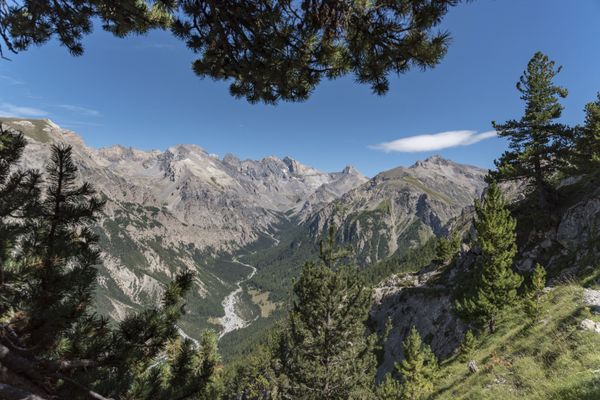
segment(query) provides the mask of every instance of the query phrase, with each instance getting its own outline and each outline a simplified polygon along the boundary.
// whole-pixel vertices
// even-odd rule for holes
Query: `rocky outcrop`
[[[391,277],[384,281],[374,291],[374,305],[370,312],[371,328],[380,335],[385,331],[387,321],[391,321],[391,328],[383,349],[383,359],[378,370],[378,379],[382,378],[387,372],[393,372],[395,363],[404,359],[402,343],[409,333],[410,329],[414,326],[422,337],[424,342],[430,345],[432,350],[439,359],[444,359],[451,355],[459,345],[468,326],[453,313],[453,301],[450,286],[434,284],[441,270],[433,270],[425,270],[415,274],[404,274]]]

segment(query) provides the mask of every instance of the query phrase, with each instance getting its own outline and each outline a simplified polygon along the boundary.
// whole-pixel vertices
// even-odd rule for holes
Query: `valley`
[[[232,331],[243,328],[251,324],[254,320],[244,320],[242,316],[238,312],[238,308],[240,308],[241,295],[243,290],[242,284],[246,282],[252,278],[256,272],[256,268],[248,264],[246,264],[234,258],[232,261],[251,270],[247,277],[241,280],[236,283],[237,287],[223,300],[222,304],[224,312],[224,316],[219,319],[219,323],[222,327],[218,337],[220,338]]]
[[[363,269],[392,257],[400,257],[425,243],[429,238],[445,234],[445,225],[482,193],[485,170],[460,165],[435,156],[407,168],[399,167],[368,179],[351,167],[332,173],[321,172],[290,158],[267,157],[261,160],[241,160],[229,154],[220,159],[195,145],[176,145],[164,151],[143,151],[120,146],[98,149],[89,148],[78,135],[47,120],[1,119],[3,123],[23,131],[28,141],[22,164],[30,168],[43,169],[52,144],[63,143],[73,146],[74,160],[82,173],[82,179],[90,180],[107,203],[102,217],[95,229],[104,257],[99,272],[99,287],[95,294],[98,311],[120,321],[128,313],[159,302],[163,286],[179,271],[188,269],[195,272],[194,288],[188,297],[188,311],[180,324],[181,329],[196,340],[207,327],[218,332],[221,340],[238,330],[244,331],[260,320],[268,322],[279,317],[278,308],[287,303],[291,283],[304,263],[318,257],[318,242],[332,222],[338,226],[337,243],[353,248],[355,262]],[[250,291],[269,309],[264,315]]]

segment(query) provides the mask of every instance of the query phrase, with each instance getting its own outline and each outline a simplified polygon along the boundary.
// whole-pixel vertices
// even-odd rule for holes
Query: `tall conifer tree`
[[[582,173],[588,173],[600,170],[600,93],[598,93],[596,101],[588,103],[585,107],[585,122],[583,126],[577,129],[576,149],[574,153],[573,162],[577,172]]]
[[[408,336],[403,343],[403,349],[405,358],[400,364],[396,366],[402,377],[402,381],[401,392],[403,400],[420,400],[428,397],[433,390],[435,377],[438,370],[438,364],[435,356],[428,345],[423,343],[419,334],[413,325]]]
[[[510,150],[506,152],[496,161],[497,171],[492,173],[494,179],[498,181],[527,179],[534,186],[538,194],[540,207],[547,209],[552,191],[549,179],[554,172],[565,166],[568,159],[567,155],[572,144],[573,133],[571,129],[557,122],[561,115],[563,107],[558,100],[566,97],[568,93],[566,89],[554,84],[553,80],[560,71],[562,67],[556,67],[554,62],[541,52],[537,52],[530,60],[525,71],[517,84],[517,89],[521,94],[521,98],[525,103],[525,113],[519,120],[510,120],[502,124],[492,123],[499,136],[509,138]]]
[[[288,384],[284,389],[290,398],[299,399],[369,399],[373,396],[376,361],[374,353],[375,335],[367,336],[365,324],[371,302],[371,289],[367,286],[356,268],[346,265],[338,266],[338,261],[345,256],[347,252],[336,250],[333,242],[335,228],[331,227],[329,234],[329,238],[321,243],[321,262],[304,264],[300,277],[294,286],[294,300],[289,316],[288,326],[283,335],[279,351],[279,356],[282,362],[282,371]]]
[[[488,187],[482,201],[475,201],[476,217],[474,222],[477,234],[476,244],[481,249],[481,254],[476,263],[475,282],[473,293],[457,304],[457,310],[464,312],[477,322],[488,326],[490,333],[494,332],[502,312],[507,307],[515,303],[517,296],[517,289],[524,279],[518,274],[512,271],[513,261],[517,252],[516,241],[516,221],[506,206],[504,198],[496,183],[492,182]]]
[[[98,217],[103,204],[89,184],[80,183],[70,147],[62,145],[52,147],[44,192],[41,196],[39,173],[32,171],[19,171],[16,166],[26,142],[21,134],[0,130],[0,241],[5,275],[0,285],[0,351],[1,373],[0,398],[57,399],[105,399],[105,395],[112,398],[163,399],[183,398],[212,399],[217,395],[214,378],[218,360],[215,337],[207,333],[196,350],[189,341],[180,341],[175,323],[184,311],[183,298],[191,286],[193,274],[183,270],[166,288],[160,305],[137,314],[130,314],[114,328],[92,311],[92,292],[95,286],[96,268],[100,261],[96,245],[96,237],[89,227]],[[168,344],[171,351],[162,357]]]

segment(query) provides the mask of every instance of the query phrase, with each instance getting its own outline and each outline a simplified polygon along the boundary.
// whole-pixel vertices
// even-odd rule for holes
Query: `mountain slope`
[[[195,286],[189,298],[188,314],[183,322],[187,332],[196,336],[200,329],[210,326],[221,330],[219,317],[223,316],[223,301],[249,273],[249,269],[232,257],[244,247],[252,244],[267,247],[277,241],[277,228],[300,203],[315,208],[367,180],[351,167],[337,173],[324,173],[289,158],[267,157],[261,160],[240,160],[231,155],[219,158],[194,145],[178,145],[163,151],[144,151],[120,146],[98,149],[87,147],[79,136],[47,120],[28,120],[1,118],[0,122],[23,132],[28,140],[22,162],[23,167],[42,169],[47,162],[52,144],[70,144],[73,148],[73,156],[83,179],[92,183],[107,203],[103,216],[95,228],[103,254],[103,264],[99,272],[98,309],[116,319],[122,318],[128,311],[159,300],[163,284],[171,279],[178,270],[191,269],[197,272]]]
[[[381,173],[308,216],[301,213],[290,223],[292,227],[277,246],[249,256],[248,260],[259,269],[249,284],[269,293],[278,301],[287,298],[291,280],[298,275],[303,263],[318,256],[318,242],[327,231],[332,222],[337,226],[337,244],[351,247],[358,265],[368,268],[384,260],[398,263],[409,250],[418,248],[434,237],[446,234],[446,223],[459,216],[465,207],[472,206],[474,199],[479,197],[485,185],[484,178],[487,171],[476,167],[458,164],[435,156],[419,162],[408,168],[400,167]]]
[[[431,235],[439,236],[446,233],[445,226],[451,218],[458,216],[464,208],[473,204],[473,200],[479,197],[485,185],[484,178],[487,171],[479,168],[455,163],[437,156],[433,156],[408,168],[399,167],[379,174],[364,184],[348,192],[308,219],[311,236],[316,238],[322,235],[333,222],[338,228],[338,241],[342,244],[350,244],[354,247],[359,265],[366,265],[380,261],[397,252],[403,253],[409,248],[414,248],[424,243]]]

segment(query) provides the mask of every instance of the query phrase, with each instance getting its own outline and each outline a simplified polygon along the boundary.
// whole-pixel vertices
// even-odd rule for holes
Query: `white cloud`
[[[36,108],[19,106],[10,103],[2,102],[0,105],[0,116],[9,117],[40,117],[47,116],[48,112]]]
[[[6,75],[0,75],[0,80],[5,82],[11,85],[23,85],[26,83],[22,81],[13,77]]]
[[[481,133],[470,130],[459,130],[457,131],[450,131],[437,133],[411,136],[391,141],[369,146],[370,148],[386,152],[420,152],[440,150],[453,147],[470,145],[486,139],[492,138],[497,136],[496,131],[488,131]]]
[[[64,104],[56,106],[67,111],[79,114],[85,116],[90,116],[95,117],[100,116],[100,112],[96,110],[84,107],[73,105]]]

